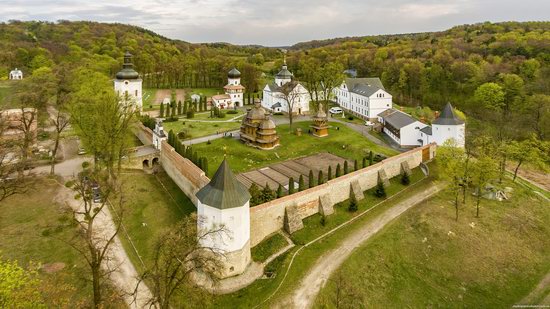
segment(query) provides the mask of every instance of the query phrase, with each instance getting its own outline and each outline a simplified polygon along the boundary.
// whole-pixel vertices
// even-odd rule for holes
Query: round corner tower
[[[249,203],[250,195],[245,186],[238,181],[230,169],[225,158],[209,183],[198,191],[196,195],[198,202],[197,206],[198,218],[197,226],[200,234],[224,226],[224,231],[218,234],[212,234],[200,240],[202,246],[222,251],[225,256],[222,261],[223,267],[221,271],[221,278],[225,278],[238,275],[244,272],[251,261],[250,242],[250,208]]]

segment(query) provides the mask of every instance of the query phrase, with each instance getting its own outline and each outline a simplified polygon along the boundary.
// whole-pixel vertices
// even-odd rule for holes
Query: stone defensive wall
[[[138,138],[143,144],[144,145],[149,145],[153,143],[153,133],[151,129],[147,127],[145,127],[140,121],[139,123],[134,131],[135,134]]]
[[[197,199],[195,195],[197,191],[210,182],[210,179],[206,176],[204,172],[189,160],[178,154],[175,150],[167,141],[162,140],[160,160],[164,170],[178,186],[191,200],[197,206]]]
[[[285,212],[291,213],[295,213],[297,208],[298,221],[320,212],[329,214],[326,209],[332,210],[334,204],[347,200],[354,191],[359,191],[363,192],[376,186],[379,180],[386,181],[390,178],[400,175],[404,166],[411,169],[418,167],[422,163],[430,160],[435,156],[436,144],[432,144],[416,148],[389,158],[377,163],[331,180],[326,183],[259,205],[250,208],[251,234],[251,247],[256,245],[269,235],[283,228],[285,224]],[[287,208],[292,209],[292,212],[288,212]]]

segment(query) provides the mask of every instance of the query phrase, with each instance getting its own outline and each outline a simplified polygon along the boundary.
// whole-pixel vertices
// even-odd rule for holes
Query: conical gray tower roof
[[[196,196],[201,203],[220,209],[226,209],[240,207],[244,205],[248,200],[249,202],[251,196],[245,186],[238,181],[229,167],[226,159],[225,158],[209,183],[197,192]]]
[[[452,105],[449,103],[447,103],[440,115],[432,123],[432,124],[445,125],[457,125],[464,124],[464,121],[457,117],[454,112]]]

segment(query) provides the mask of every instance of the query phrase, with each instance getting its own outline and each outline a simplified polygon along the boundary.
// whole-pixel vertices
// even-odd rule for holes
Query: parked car
[[[372,122],[367,120],[366,122],[365,120],[365,126],[372,126],[375,124]]]
[[[94,182],[91,186],[92,188],[92,201],[95,203],[101,203],[102,201],[100,188],[99,184],[98,184]]]
[[[332,107],[329,109],[329,113],[334,114],[338,114],[343,112],[343,110],[339,107]]]
[[[78,149],[78,155],[83,155],[87,153],[85,149],[81,147]]]

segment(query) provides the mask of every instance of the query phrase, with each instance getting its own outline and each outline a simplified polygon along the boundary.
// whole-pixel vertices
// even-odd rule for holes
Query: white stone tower
[[[142,79],[140,79],[138,72],[134,71],[132,60],[132,56],[129,52],[125,52],[124,58],[123,69],[116,74],[116,78],[114,81],[114,88],[117,93],[121,98],[121,101],[123,101],[127,98],[134,101],[138,110],[141,111],[142,109]]]
[[[235,68],[234,68],[228,72],[228,84],[224,88],[225,94],[230,96],[229,97],[234,106],[244,106],[243,99],[243,94],[245,87],[241,85],[241,73]]]
[[[154,131],[153,132],[153,144],[156,149],[161,150],[162,141],[167,139],[167,137],[164,131],[162,122],[161,120],[157,120]]]
[[[443,145],[446,141],[450,139],[454,139],[456,145],[460,147],[464,147],[465,143],[465,122],[457,117],[454,112],[451,104],[447,103],[440,115],[432,123],[432,130],[433,142],[437,143],[437,145]]]
[[[201,240],[201,245],[210,248],[214,248],[224,253],[225,257],[222,261],[223,265],[223,269],[220,277],[225,278],[237,275],[243,273],[251,261],[250,244],[250,209],[249,205],[250,195],[245,186],[238,181],[230,169],[225,158],[209,183],[198,191],[196,195],[198,202],[197,208],[198,214],[198,230],[204,232],[223,226],[226,232],[215,235],[214,234]]]

